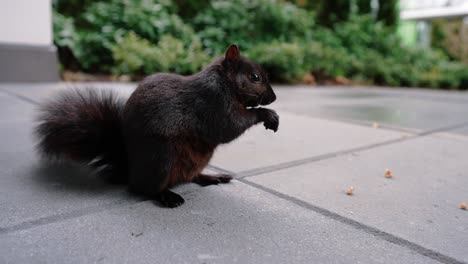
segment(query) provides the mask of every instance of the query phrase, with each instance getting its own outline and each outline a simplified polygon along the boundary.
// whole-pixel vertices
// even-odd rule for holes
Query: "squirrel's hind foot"
[[[199,174],[195,179],[194,177],[193,182],[198,184],[202,186],[216,185],[220,183],[226,183],[230,182],[233,178],[231,175],[225,174],[221,174],[211,175]]]
[[[166,190],[161,192],[153,198],[164,206],[170,208],[174,208],[179,206],[183,204],[185,201],[182,196],[169,190]]]

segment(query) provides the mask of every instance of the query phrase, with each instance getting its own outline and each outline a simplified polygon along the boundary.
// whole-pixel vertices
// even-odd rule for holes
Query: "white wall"
[[[48,46],[52,44],[52,27],[51,0],[0,0],[0,44],[17,44]]]
[[[420,9],[441,7],[448,7],[452,6],[454,7],[467,6],[468,4],[468,0],[400,0],[400,6],[403,10],[416,9]]]

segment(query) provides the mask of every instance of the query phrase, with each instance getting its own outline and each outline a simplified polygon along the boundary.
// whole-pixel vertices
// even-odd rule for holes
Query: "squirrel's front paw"
[[[266,129],[270,129],[274,131],[275,133],[278,129],[279,123],[279,118],[278,114],[274,111],[269,109],[262,109],[262,120],[264,123],[265,130]]]

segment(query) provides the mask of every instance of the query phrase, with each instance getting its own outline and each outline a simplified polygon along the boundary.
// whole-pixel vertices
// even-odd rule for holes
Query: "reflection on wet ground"
[[[402,89],[387,89],[379,90],[359,89],[325,88],[321,89],[277,88],[278,101],[273,108],[293,112],[298,114],[322,118],[352,121],[371,124],[375,122],[384,125],[401,129],[423,131],[461,125],[468,122],[468,93],[444,93],[441,100],[440,92],[417,90],[406,91]],[[468,129],[459,129],[454,132],[468,135]]]

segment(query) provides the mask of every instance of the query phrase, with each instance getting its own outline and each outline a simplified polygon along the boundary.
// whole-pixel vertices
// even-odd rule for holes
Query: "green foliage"
[[[299,8],[293,4],[285,2],[273,0],[259,0],[255,1],[245,0],[234,0],[230,1],[222,0],[213,0],[208,8],[203,9],[195,18],[194,23],[195,28],[203,42],[203,44],[212,55],[221,54],[230,43],[237,43],[243,49],[249,49],[260,43],[274,41],[287,41],[296,38],[307,38],[313,25],[313,17],[310,12]]]
[[[395,26],[398,22],[399,18],[398,1],[399,0],[380,0],[378,1],[379,5],[379,8],[377,14],[377,20],[381,21],[387,26]]]
[[[397,86],[406,86],[410,87],[417,86],[423,87],[458,88],[468,88],[466,80],[468,79],[468,67],[462,63],[450,62],[440,53],[429,50],[421,50],[403,48],[395,50],[390,56],[385,56],[380,53],[376,53],[368,52],[366,56],[363,60],[365,66],[362,71],[366,73],[367,78],[380,85]]]
[[[263,66],[265,70],[269,73],[270,80],[281,82],[290,82],[299,80],[306,72],[304,65],[304,49],[297,43],[274,42],[272,43],[267,43],[259,44],[249,51],[247,55],[252,58],[255,58],[255,61]]]
[[[89,71],[110,72],[114,62],[112,51],[115,45],[130,32],[134,32],[138,35],[152,43],[157,43],[163,35],[169,34],[183,42],[184,48],[188,48],[195,36],[193,29],[188,25],[183,22],[181,18],[174,13],[176,8],[171,1],[145,0],[107,0],[109,1],[96,2],[86,7],[84,11],[75,21],[74,26],[67,26],[67,28],[72,28],[71,39],[73,44],[67,46],[71,51],[83,70]],[[54,24],[60,25],[65,21],[70,22],[72,17],[54,16]],[[54,41],[59,47],[62,46],[63,39],[59,37]]]
[[[183,41],[175,38],[169,35],[163,35],[157,45],[153,45],[147,40],[138,36],[133,32],[129,32],[113,49],[113,57],[116,63],[113,71],[117,74],[134,74],[147,75],[156,72],[175,72],[181,74],[188,74],[199,71],[203,65],[209,62],[210,58],[202,51],[200,41],[195,37],[187,50],[185,47]]]
[[[94,0],[52,0],[53,7],[56,12],[64,15],[69,16],[75,19],[79,18],[80,14],[84,11],[86,7],[96,1]],[[102,1],[100,2],[104,1],[106,0],[100,0]]]
[[[88,28],[95,31],[99,30],[103,32],[133,31],[144,38],[154,42],[158,40],[161,35],[168,34],[172,34],[174,37],[189,41],[194,33],[191,27],[185,24],[178,16],[174,14],[175,7],[171,1],[143,0],[112,0],[108,2],[96,2],[88,7],[82,16],[87,24]]]
[[[372,9],[371,6],[371,0],[358,0],[356,1],[357,7],[359,14],[366,14],[364,15],[370,14]]]
[[[184,20],[189,21],[194,18],[197,14],[199,10],[203,10],[209,6],[210,4],[210,0],[174,0],[174,2],[177,7],[177,12]]]
[[[325,45],[319,42],[312,42],[303,44],[304,54],[304,61],[306,69],[310,72],[315,73],[322,76],[328,76],[332,77],[337,76],[345,76],[351,71],[351,67],[355,62],[351,56],[349,56],[346,50],[342,48],[333,48]]]
[[[79,68],[79,63],[76,59],[74,54],[80,52],[80,44],[74,23],[73,18],[65,16],[59,13],[54,10],[53,15],[53,29],[54,33],[53,37],[55,45],[58,47],[58,53],[63,67],[64,65],[67,69],[71,69],[75,70]]]
[[[119,44],[114,47],[112,51],[116,65],[113,72],[120,74],[142,74],[153,71],[158,68],[162,68],[161,62],[157,60],[159,58],[158,54],[159,50],[147,40],[140,37],[133,32],[131,32],[119,41]]]
[[[73,48],[76,42],[75,28],[73,20],[71,17],[67,17],[59,13],[55,12],[53,14],[53,20],[54,42],[57,46],[62,47],[66,47]]]
[[[62,0],[54,0],[54,42],[58,46],[60,58],[65,68],[96,72],[142,76],[158,72],[173,72],[189,74],[199,71],[212,57],[222,54],[230,43],[237,43],[246,55],[265,67],[273,81],[288,82],[299,82],[304,75],[312,74],[319,80],[341,76],[360,82],[394,86],[418,86],[452,88],[468,88],[468,65],[451,61],[441,53],[431,50],[414,49],[403,46],[392,26],[391,13],[395,11],[396,5],[388,3],[380,8],[387,12],[378,22],[370,16],[370,0],[360,0],[356,2],[359,15],[350,13],[349,1],[294,1],[305,8],[283,0],[186,0],[132,0],[70,1],[71,8]],[[315,24],[315,15],[311,9],[317,10],[319,24]],[[326,9],[329,14],[327,18],[321,17]]]
[[[423,87],[440,88],[451,89],[455,88],[468,89],[468,71],[467,66],[461,63],[447,62],[440,62],[439,64],[433,67],[428,71],[421,73],[418,79],[420,80],[419,85]]]
[[[329,27],[332,27],[335,23],[342,22],[347,20],[351,13],[351,9],[352,1],[348,0],[336,0],[332,1],[328,0],[318,0],[318,9],[317,20],[319,24]]]

